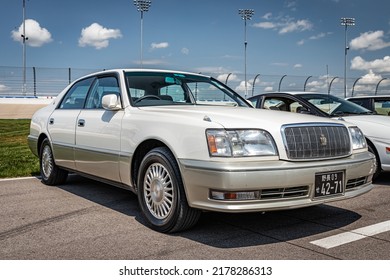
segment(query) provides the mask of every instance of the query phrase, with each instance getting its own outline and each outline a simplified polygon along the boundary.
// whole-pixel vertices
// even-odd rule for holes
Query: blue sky
[[[355,17],[357,26],[348,27],[348,40],[350,48],[348,55],[348,76],[375,80],[390,75],[390,2],[381,0],[224,0],[153,0],[150,9],[144,16],[144,41],[143,61],[144,67],[186,70],[207,73],[233,73],[242,74],[244,70],[244,22],[238,14],[238,9],[255,9],[253,19],[247,22],[247,73],[253,75],[257,73],[268,75],[295,75],[299,76],[318,75],[344,76],[344,28],[340,24],[340,17]],[[131,0],[65,0],[26,0],[26,34],[29,39],[27,49],[27,66],[62,68],[102,69],[139,66],[140,56],[140,14]],[[20,33],[22,22],[22,0],[0,0],[0,66],[22,66],[22,45],[20,41]]]

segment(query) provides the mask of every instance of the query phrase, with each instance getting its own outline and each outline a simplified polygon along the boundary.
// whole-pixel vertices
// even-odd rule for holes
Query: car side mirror
[[[107,94],[102,97],[102,107],[106,110],[114,111],[119,110],[121,109],[120,98],[120,97],[115,94]]]
[[[311,114],[310,110],[308,108],[301,106],[300,106],[296,108],[296,112],[298,113],[305,114]]]

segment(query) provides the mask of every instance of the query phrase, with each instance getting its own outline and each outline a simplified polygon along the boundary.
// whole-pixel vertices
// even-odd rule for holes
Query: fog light
[[[234,192],[227,192],[215,191],[211,191],[210,194],[211,199],[220,200],[251,200],[258,199],[260,195],[259,191],[254,191]]]

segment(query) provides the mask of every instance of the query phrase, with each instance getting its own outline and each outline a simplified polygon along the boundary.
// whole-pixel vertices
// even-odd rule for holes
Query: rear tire
[[[42,182],[47,185],[59,185],[65,183],[68,173],[67,171],[60,168],[55,164],[54,158],[51,146],[49,141],[46,137],[43,141],[41,145],[39,157],[40,159],[40,173]]]
[[[158,147],[147,153],[140,165],[138,177],[138,200],[144,217],[148,225],[153,229],[160,232],[167,232],[171,233],[181,231],[189,228],[196,224],[200,216],[201,212],[188,206],[180,173],[179,168],[175,159],[171,152],[166,147]]]

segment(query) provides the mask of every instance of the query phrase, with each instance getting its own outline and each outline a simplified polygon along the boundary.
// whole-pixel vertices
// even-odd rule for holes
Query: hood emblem
[[[211,122],[211,118],[209,116],[205,115],[203,119],[204,121]]]
[[[323,134],[321,134],[319,138],[319,139],[321,146],[327,146],[327,139],[325,135]]]

